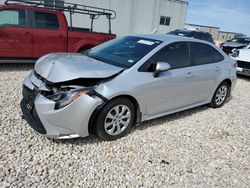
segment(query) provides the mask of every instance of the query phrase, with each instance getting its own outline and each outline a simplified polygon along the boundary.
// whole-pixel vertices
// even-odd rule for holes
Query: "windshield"
[[[234,42],[246,44],[250,43],[250,38],[234,38],[228,41],[230,42]]]
[[[103,44],[93,48],[84,55],[86,55],[93,58],[109,64],[125,68],[129,68],[135,64],[147,54],[156,47],[163,42],[156,40],[143,38],[139,37],[129,36],[128,37],[124,37],[112,40]]]

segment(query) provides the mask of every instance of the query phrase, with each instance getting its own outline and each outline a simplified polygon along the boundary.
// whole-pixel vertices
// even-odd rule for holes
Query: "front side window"
[[[192,42],[194,43],[190,43],[190,48],[192,56],[192,61],[194,65],[200,65],[204,64],[215,63],[224,60],[224,57],[219,52],[209,45],[201,43],[196,43]]]
[[[130,36],[126,37],[124,37],[112,40],[96,47],[87,52],[85,55],[104,62],[109,64],[121,67],[126,68],[132,67],[135,64],[152,50],[156,47],[161,43],[161,41],[150,39],[138,37]]]
[[[8,26],[21,27],[25,27],[26,25],[26,15],[24,10],[14,10],[8,9],[10,10],[4,10],[0,11],[0,26]]]
[[[177,42],[168,45],[161,50],[156,54],[154,56],[154,61],[155,63],[160,62],[168,62],[171,67],[171,69],[181,68],[186,67],[190,65],[189,56],[188,42]]]
[[[190,66],[190,60],[188,44],[187,42],[178,42],[170,44],[163,48],[151,57],[147,62],[142,65],[139,69],[140,72],[154,72],[157,62],[164,62],[169,63],[170,67],[171,65],[170,69],[174,69],[187,67]]]
[[[59,29],[59,24],[58,19],[56,14],[47,13],[41,12],[35,12],[35,26],[36,28],[47,29]]]

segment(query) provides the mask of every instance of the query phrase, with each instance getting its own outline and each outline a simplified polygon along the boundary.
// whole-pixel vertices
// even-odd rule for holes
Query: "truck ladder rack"
[[[70,16],[70,28],[72,28],[72,14],[76,13],[79,14],[90,15],[91,23],[91,31],[93,31],[93,19],[97,19],[101,16],[106,16],[106,17],[109,21],[109,33],[111,33],[111,19],[115,19],[116,17],[116,13],[114,10],[96,7],[83,5],[74,3],[69,3],[61,1],[55,0],[54,1],[48,0],[6,0],[5,3],[7,5],[20,5],[34,7],[48,9],[52,10],[65,12],[69,12]]]

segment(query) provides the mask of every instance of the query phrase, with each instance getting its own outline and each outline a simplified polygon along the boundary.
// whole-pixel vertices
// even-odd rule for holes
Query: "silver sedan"
[[[124,136],[133,125],[137,125],[141,122],[202,105],[207,104],[213,108],[222,107],[236,83],[236,62],[230,58],[222,51],[212,44],[204,41],[184,37],[165,35],[135,35],[115,39],[87,51],[81,54],[58,53],[45,55],[36,62],[34,70],[25,80],[23,86],[23,98],[21,102],[21,107],[24,117],[34,130],[48,137],[62,139],[68,138],[83,137],[94,134],[105,140],[113,140]]]

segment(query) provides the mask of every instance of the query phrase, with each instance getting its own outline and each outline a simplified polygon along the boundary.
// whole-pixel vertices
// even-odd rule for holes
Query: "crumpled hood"
[[[123,68],[118,67],[107,64],[89,57],[85,56],[81,54],[73,53],[52,53],[54,54],[49,54],[42,57],[36,62],[35,67],[35,72],[50,82],[55,83],[63,82],[81,78],[107,78],[121,71]]]
[[[226,47],[237,48],[246,46],[246,44],[239,43],[235,42],[226,42],[221,46]]]

